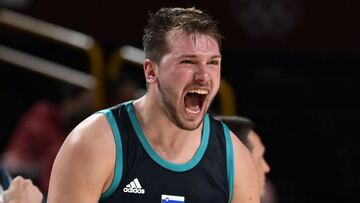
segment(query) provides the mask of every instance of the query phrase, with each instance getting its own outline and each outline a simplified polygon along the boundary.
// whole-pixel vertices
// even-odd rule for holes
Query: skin
[[[188,34],[178,30],[173,30],[166,35],[170,51],[164,55],[158,64],[146,58],[143,65],[145,77],[148,84],[148,92],[141,98],[134,101],[135,112],[146,137],[152,147],[158,155],[170,162],[178,164],[187,162],[194,156],[200,144],[204,116],[219,88],[220,81],[221,57],[218,44],[215,39],[207,35],[197,33],[193,34]],[[115,146],[112,132],[103,115],[97,114],[91,116],[79,125],[68,137],[59,152],[54,164],[50,182],[48,199],[49,203],[71,202],[82,203],[93,203],[98,202],[100,196],[109,186],[113,178],[115,161]],[[235,135],[231,133],[234,148],[235,164],[235,177],[234,190],[232,202],[254,202],[259,203],[259,189],[255,168],[250,154]],[[195,113],[188,110],[183,99],[187,92],[194,89],[208,92],[205,100],[199,111]]]
[[[154,63],[149,60],[145,60],[145,70],[146,78],[150,78],[147,83],[158,86],[149,90],[149,94],[154,94],[160,101],[160,105],[161,111],[165,112],[168,120],[170,120],[180,128],[187,130],[193,130],[198,128],[211,102],[215,96],[219,88],[220,82],[220,71],[221,55],[216,41],[209,36],[197,34],[186,34],[177,30],[173,30],[168,35],[168,46],[171,51],[163,56],[159,64]],[[192,114],[186,111],[184,101],[184,96],[190,89],[200,89],[210,91],[199,114]]]
[[[265,149],[265,147],[261,141],[260,137],[254,131],[250,131],[248,138],[249,143],[251,146],[251,153],[258,175],[259,180],[260,192],[261,196],[264,196],[265,192],[266,178],[266,174],[270,172],[270,167],[266,161],[264,157]]]
[[[32,181],[28,179],[24,179],[23,177],[19,176],[17,176],[11,183],[8,189],[3,193],[3,197],[4,203],[41,203],[43,196],[39,189],[35,186],[33,185]]]

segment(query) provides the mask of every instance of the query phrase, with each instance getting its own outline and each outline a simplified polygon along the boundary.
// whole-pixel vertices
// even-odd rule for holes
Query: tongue
[[[200,110],[200,99],[198,95],[191,93],[189,93],[185,95],[185,106],[191,110],[192,111],[196,112]]]

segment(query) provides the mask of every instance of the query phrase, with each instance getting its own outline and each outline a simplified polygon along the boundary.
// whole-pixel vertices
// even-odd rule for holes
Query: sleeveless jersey
[[[205,114],[202,132],[201,143],[195,154],[190,161],[183,164],[176,164],[169,162],[162,158],[156,153],[147,140],[136,117],[134,107],[131,101],[98,112],[104,113],[111,128],[114,136],[116,148],[116,154],[114,178],[110,186],[102,195],[100,202],[117,203],[154,203],[158,202],[177,203],[203,203],[207,202],[224,203],[230,202],[233,188],[233,175],[234,171],[232,143],[231,144],[229,129],[222,123]]]

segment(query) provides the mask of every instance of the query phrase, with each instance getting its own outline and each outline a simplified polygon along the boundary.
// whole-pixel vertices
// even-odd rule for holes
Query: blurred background
[[[276,0],[234,0],[212,1],[198,0],[108,1],[90,0],[86,1],[6,0],[0,0],[0,84],[2,115],[0,119],[0,144],[1,162],[14,174],[22,174],[33,179],[45,193],[52,162],[61,143],[75,125],[94,111],[129,99],[141,96],[144,92],[144,82],[140,63],[142,59],[142,35],[149,11],[154,11],[164,6],[194,6],[207,12],[216,19],[225,38],[222,49],[223,58],[222,69],[222,87],[212,108],[213,112],[225,114],[237,114],[251,118],[256,124],[256,130],[267,148],[266,157],[272,169],[268,176],[273,186],[277,201],[281,203],[326,202],[360,202],[359,148],[358,144],[360,113],[358,90],[359,80],[357,73],[360,66],[360,50],[359,1],[353,0],[346,1]]]

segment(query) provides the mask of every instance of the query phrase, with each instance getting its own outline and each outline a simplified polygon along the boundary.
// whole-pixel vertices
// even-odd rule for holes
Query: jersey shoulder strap
[[[104,114],[111,129],[114,137],[116,150],[114,176],[112,182],[109,187],[101,196],[100,201],[103,201],[113,194],[119,185],[122,177],[123,169],[123,154],[121,136],[119,128],[114,115],[116,112],[120,112],[120,108],[122,107],[122,104],[121,104],[114,107],[108,109],[104,109],[97,112],[95,113],[100,113]]]

